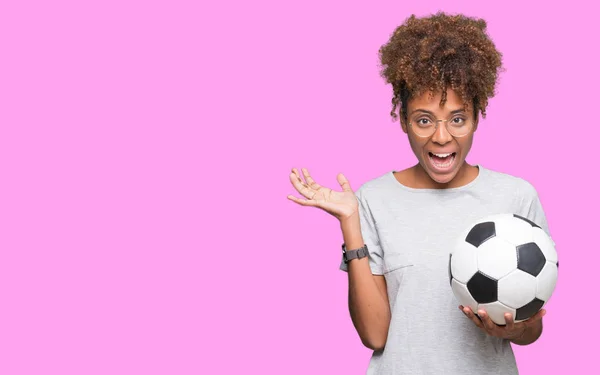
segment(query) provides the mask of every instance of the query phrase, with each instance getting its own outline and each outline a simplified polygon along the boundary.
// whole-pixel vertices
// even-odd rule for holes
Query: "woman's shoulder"
[[[519,193],[520,194],[528,196],[533,196],[537,194],[537,192],[533,184],[525,178],[523,177],[493,169],[484,168],[480,166],[480,167],[485,175],[483,186],[487,189],[491,188],[495,190],[505,190]]]
[[[394,188],[394,177],[392,171],[388,171],[384,172],[381,172],[373,177],[369,178],[365,181],[361,183],[355,193],[360,196],[369,196],[374,194],[378,195],[385,194],[386,190]]]

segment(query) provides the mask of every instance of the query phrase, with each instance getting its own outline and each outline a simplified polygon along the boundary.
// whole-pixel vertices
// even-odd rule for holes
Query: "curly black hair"
[[[390,114],[394,120],[398,118],[397,110],[400,103],[400,113],[405,119],[407,114],[407,103],[410,98],[428,92],[443,92],[440,106],[444,105],[446,98],[446,90],[451,87],[464,102],[467,109],[472,102],[475,119],[479,110],[484,118],[489,98],[494,96],[498,76],[502,69],[502,55],[496,48],[486,31],[487,24],[485,20],[473,18],[462,15],[450,15],[440,12],[428,17],[418,18],[413,14],[401,25],[395,29],[388,42],[379,48],[379,56],[381,64],[381,75],[393,88],[392,110]]]

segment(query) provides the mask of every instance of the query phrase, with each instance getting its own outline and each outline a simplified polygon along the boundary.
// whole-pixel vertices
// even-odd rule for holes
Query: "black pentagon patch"
[[[448,273],[449,277],[450,285],[452,285],[452,278],[453,278],[451,270],[451,263],[452,255],[451,253],[449,257],[448,268]]]
[[[556,265],[558,269],[559,266],[559,261],[557,259]]]
[[[541,227],[537,225],[537,224],[530,220],[524,217],[520,216],[516,214],[513,214],[513,216],[517,218],[527,222],[528,223],[533,227],[537,227],[541,229]]]
[[[516,315],[515,320],[522,320],[530,318],[540,310],[545,302],[537,298],[536,298],[524,306],[516,310]]]
[[[517,268],[534,276],[537,276],[541,271],[546,263],[546,259],[541,250],[536,243],[532,242],[517,246]]]
[[[486,303],[491,303],[497,301],[498,289],[497,284],[497,280],[491,278],[481,272],[477,272],[467,283],[467,287],[471,295],[477,302],[481,304]]]
[[[484,222],[476,225],[471,229],[467,236],[465,240],[469,243],[476,247],[478,247],[483,243],[496,235],[495,228],[495,222]]]

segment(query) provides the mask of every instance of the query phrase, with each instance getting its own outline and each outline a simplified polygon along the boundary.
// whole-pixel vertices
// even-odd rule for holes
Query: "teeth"
[[[433,153],[432,154],[438,157],[444,158],[452,154],[452,153],[439,154]]]
[[[453,164],[455,157],[453,156],[447,160],[443,162],[439,162],[430,157],[431,162],[436,166],[440,168],[446,168]],[[440,154],[433,154],[432,152],[432,154],[436,156]],[[448,155],[452,155],[450,154],[446,154],[446,156]]]

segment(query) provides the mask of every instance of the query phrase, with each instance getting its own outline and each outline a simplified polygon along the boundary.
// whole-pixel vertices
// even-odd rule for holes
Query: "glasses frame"
[[[413,129],[413,133],[417,136],[421,138],[429,138],[433,136],[437,130],[439,125],[439,122],[446,122],[445,127],[446,127],[446,131],[455,138],[461,138],[470,134],[474,127],[475,121],[471,119],[466,120],[471,122],[469,131],[463,135],[457,136],[453,135],[448,128],[448,121],[449,121],[456,117],[457,116],[454,116],[448,119],[436,119],[432,122],[434,122],[434,129],[431,135],[427,136],[424,136],[420,135],[416,132],[415,131],[411,120],[408,120],[408,125]]]

